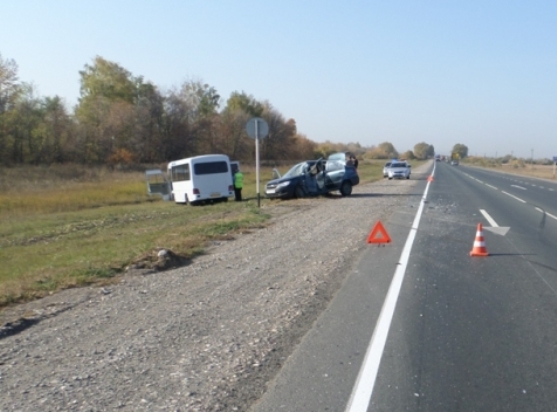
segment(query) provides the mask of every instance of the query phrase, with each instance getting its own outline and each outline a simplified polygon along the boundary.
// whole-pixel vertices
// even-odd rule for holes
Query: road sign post
[[[251,118],[246,125],[246,130],[249,136],[255,139],[256,155],[256,183],[257,203],[260,208],[260,182],[259,173],[260,169],[259,150],[259,139],[265,138],[268,135],[269,129],[267,122],[261,118]]]

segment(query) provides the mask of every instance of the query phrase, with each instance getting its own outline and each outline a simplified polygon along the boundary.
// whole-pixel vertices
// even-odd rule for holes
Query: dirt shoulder
[[[206,255],[195,259],[190,266],[165,272],[129,273],[117,286],[68,290],[41,300],[9,309],[2,314],[3,320],[10,319],[12,324],[0,330],[0,384],[3,394],[0,400],[0,410],[87,411],[119,410],[126,411],[245,411],[264,391],[266,386],[339,288],[354,259],[366,246],[365,240],[375,221],[388,218],[388,211],[402,200],[399,195],[408,192],[429,165],[424,165],[413,172],[412,180],[382,181],[355,187],[353,196],[343,198],[339,196],[278,202],[265,210],[273,216],[272,224],[266,228],[238,235],[233,241],[215,242]]]

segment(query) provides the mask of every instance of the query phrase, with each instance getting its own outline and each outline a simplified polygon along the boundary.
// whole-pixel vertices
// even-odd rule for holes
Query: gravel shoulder
[[[352,196],[345,198],[338,196],[275,202],[264,210],[273,216],[270,227],[238,235],[234,240],[214,243],[205,255],[195,259],[191,265],[166,272],[130,272],[119,284],[110,287],[67,290],[41,300],[5,310],[0,317],[0,366],[1,411],[244,411],[261,396],[269,382],[340,287],[354,260],[366,247],[365,239],[376,220],[387,220],[390,207],[401,203],[400,194],[407,193],[431,166],[427,164],[414,171],[411,180],[388,181],[356,186]]]

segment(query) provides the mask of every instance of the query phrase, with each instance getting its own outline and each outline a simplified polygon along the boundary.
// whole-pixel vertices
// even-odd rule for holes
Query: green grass
[[[93,170],[71,166],[72,171],[67,177],[63,168],[52,170],[42,168],[10,169],[0,170],[0,273],[0,307],[33,299],[61,289],[92,284],[106,284],[117,280],[127,266],[135,262],[156,262],[156,252],[162,248],[169,249],[186,260],[203,253],[207,241],[218,239],[231,239],[240,231],[264,226],[270,217],[266,210],[278,203],[264,199],[264,185],[272,176],[272,168],[262,168],[260,174],[261,208],[257,207],[255,168],[242,167],[245,183],[243,194],[245,202],[232,201],[199,207],[180,205],[147,196],[143,172],[116,172],[103,169]],[[362,183],[381,179],[384,161],[361,162],[358,170]],[[290,167],[281,167],[280,172],[285,173]]]

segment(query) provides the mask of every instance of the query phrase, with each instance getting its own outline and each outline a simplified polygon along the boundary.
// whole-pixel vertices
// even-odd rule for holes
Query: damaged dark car
[[[266,184],[265,193],[266,197],[273,199],[280,198],[280,199],[297,198],[327,194],[338,190],[342,196],[347,196],[351,195],[353,186],[359,185],[359,177],[356,169],[349,161],[348,156],[344,153],[335,153],[327,159],[310,160],[299,163],[291,168],[286,174],[276,179],[270,181]]]

